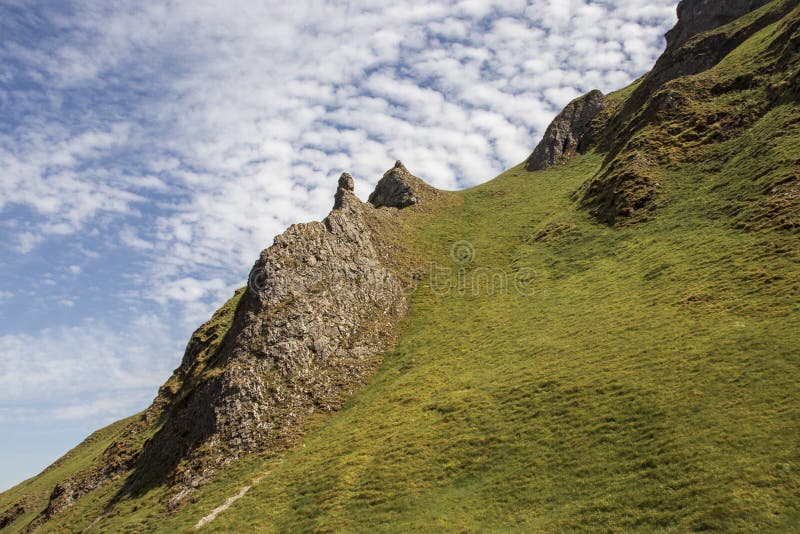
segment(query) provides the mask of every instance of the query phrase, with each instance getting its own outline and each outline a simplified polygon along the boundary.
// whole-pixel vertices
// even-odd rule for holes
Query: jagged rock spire
[[[334,209],[340,209],[346,204],[348,199],[351,198],[355,199],[354,190],[354,179],[350,174],[345,172],[340,176],[337,190],[335,197]]]

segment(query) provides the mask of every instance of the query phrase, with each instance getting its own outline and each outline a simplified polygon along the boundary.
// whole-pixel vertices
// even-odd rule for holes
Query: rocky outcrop
[[[339,179],[337,191],[335,195],[334,209],[339,209],[345,206],[345,204],[350,203],[355,199],[357,201],[354,195],[354,180],[351,175],[347,173],[343,173]]]
[[[421,180],[409,172],[402,162],[397,161],[392,169],[386,172],[377,185],[376,189],[369,197],[368,202],[376,207],[386,207],[403,208],[411,206],[420,202],[422,192],[431,188]]]
[[[526,161],[526,170],[531,171],[543,170],[565,161],[578,152],[581,139],[587,131],[590,123],[598,114],[608,107],[609,102],[600,90],[594,90],[571,102],[552,122],[547,129],[543,138]]]
[[[46,508],[37,515],[27,527],[26,531],[32,531],[70,507],[83,496],[127,475],[137,463],[145,442],[155,432],[155,428],[169,412],[170,408],[180,403],[182,399],[188,397],[204,376],[228,331],[244,289],[240,289],[204,324],[193,333],[188,343],[181,363],[170,378],[159,390],[158,396],[145,412],[123,427],[111,445],[107,447],[93,465],[58,483],[51,492]],[[97,434],[92,434],[85,442],[92,442]]]
[[[437,196],[438,192],[414,176],[399,161],[383,177],[368,203],[362,203],[354,194],[354,178],[345,172],[339,179],[332,212],[323,221],[292,225],[262,254],[251,270],[247,288],[238,291],[212,318],[192,335],[180,366],[162,387],[153,405],[102,454],[99,464],[56,484],[47,507],[28,527],[33,530],[75,503],[80,497],[122,476],[130,475],[112,503],[125,495],[135,495],[166,482],[173,489],[169,506],[178,505],[197,487],[205,483],[216,470],[243,455],[258,450],[281,451],[303,433],[305,420],[314,412],[335,410],[370,377],[381,361],[383,353],[395,340],[398,321],[406,311],[406,294],[416,267],[395,229],[399,210]],[[7,523],[15,520],[12,510],[2,517]]]
[[[658,165],[636,150],[616,159],[607,167],[586,183],[580,197],[581,207],[588,210],[598,221],[611,225],[646,220],[651,212],[658,206],[662,188],[660,183]]]
[[[15,503],[0,515],[0,530],[4,529],[10,525],[19,517],[24,514],[26,510],[24,501],[20,501]]]
[[[141,449],[141,444],[137,447],[132,447],[123,439],[109,447],[101,456],[97,465],[84,471],[78,473],[56,484],[50,495],[46,508],[38,514],[26,527],[27,532],[34,531],[47,521],[70,507],[79,499],[85,495],[102,487],[111,481],[118,479],[133,467]]]
[[[705,0],[684,0],[679,7],[680,22],[668,33],[668,46],[653,68],[637,85],[627,100],[606,120],[597,136],[596,148],[605,155],[602,167],[594,177],[577,192],[576,199],[601,221],[612,225],[647,219],[656,207],[667,201],[661,186],[658,169],[692,157],[701,147],[736,138],[767,112],[760,99],[738,100],[736,106],[717,101],[711,114],[708,106],[698,105],[722,94],[753,89],[780,70],[775,68],[786,55],[781,49],[765,55],[757,70],[744,68],[741,75],[711,77],[704,74],[717,65],[734,50],[760,31],[798,9],[796,0],[714,2]],[[791,99],[791,90],[784,92],[776,87],[774,101]]]
[[[669,47],[678,47],[691,38],[700,33],[718,28],[730,23],[746,14],[767,4],[770,0],[682,0],[677,7],[678,22],[675,27],[666,34],[667,43]]]
[[[176,490],[171,505],[179,503],[193,488],[204,483],[215,470],[242,455],[257,450],[279,451],[291,444],[303,431],[305,419],[314,412],[334,410],[373,373],[395,336],[396,324],[406,309],[406,277],[382,250],[384,238],[379,230],[382,218],[393,216],[374,206],[405,207],[420,202],[429,187],[412,175],[398,162],[383,178],[371,198],[372,204],[364,204],[354,195],[354,179],[346,173],[340,177],[333,210],[324,221],[293,225],[275,240],[274,245],[263,251],[251,271],[247,291],[242,295],[231,324],[214,355],[206,355],[200,378],[195,377],[189,390],[177,395],[162,428],[145,446],[124,491],[135,494],[167,478]]]
[[[630,137],[633,129],[639,128],[636,117],[654,95],[669,82],[678,78],[699,74],[715,66],[732,51],[757,32],[781,19],[796,7],[796,0],[782,0],[772,9],[749,15],[751,11],[767,3],[761,0],[735,0],[722,2],[711,0],[684,0],[678,8],[680,19],[674,29],[667,34],[668,46],[651,71],[645,76],[621,109],[604,129],[600,137],[599,148],[604,151],[612,151]],[[729,26],[730,22],[749,14],[746,22]]]

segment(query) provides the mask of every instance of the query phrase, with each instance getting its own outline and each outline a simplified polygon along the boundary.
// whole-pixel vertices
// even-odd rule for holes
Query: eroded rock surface
[[[770,0],[682,0],[677,7],[678,22],[674,28],[667,33],[666,37],[668,46],[673,47],[679,46],[697,34],[723,26],[741,17],[746,14],[767,4]]]
[[[547,129],[543,138],[526,162],[526,170],[531,171],[543,170],[566,160],[578,152],[580,142],[587,130],[591,121],[609,105],[608,101],[600,90],[594,90],[568,104],[564,109],[552,122]]]
[[[380,362],[380,357],[392,341],[397,320],[406,310],[406,296],[398,275],[380,260],[370,219],[375,208],[361,203],[353,193],[353,178],[346,174],[341,176],[334,209],[324,221],[293,225],[275,240],[274,245],[263,252],[251,271],[247,292],[243,295],[232,326],[207,372],[208,378],[174,409],[162,429],[145,448],[129,488],[134,491],[174,470],[174,483],[187,489],[201,484],[214,470],[242,454],[262,448],[282,449],[302,432],[302,420],[317,410],[329,411],[338,408],[345,398],[364,383]]]
[[[411,174],[401,161],[397,161],[392,169],[385,173],[379,182],[374,192],[370,195],[368,202],[376,207],[387,207],[404,208],[420,202],[420,193],[425,189],[431,189],[422,180]]]
[[[279,453],[304,432],[304,420],[316,411],[334,411],[372,375],[396,337],[398,320],[405,313],[413,263],[397,235],[390,235],[401,213],[396,209],[376,209],[376,206],[401,208],[420,203],[436,192],[398,163],[384,175],[371,199],[375,204],[363,203],[354,195],[354,180],[347,172],[340,177],[333,210],[324,221],[293,225],[262,252],[251,271],[247,288],[240,291],[191,337],[182,362],[149,409],[102,455],[103,466],[96,466],[59,483],[53,490],[48,507],[28,527],[35,528],[72,505],[77,499],[119,477],[131,473],[114,500],[166,483],[173,489],[169,506],[176,506],[221,467],[247,453],[266,450]],[[150,429],[149,440],[142,437]]]

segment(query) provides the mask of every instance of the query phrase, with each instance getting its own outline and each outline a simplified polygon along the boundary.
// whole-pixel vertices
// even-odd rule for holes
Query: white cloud
[[[139,237],[136,230],[129,226],[124,226],[119,233],[119,238],[122,243],[128,247],[141,250],[150,250],[153,248],[153,244]]]
[[[24,420],[44,417],[59,418],[72,418],[129,414],[145,407],[155,394],[157,385],[165,380],[180,354],[181,346],[173,340],[169,329],[158,316],[141,316],[133,319],[124,331],[98,322],[88,321],[78,326],[50,329],[31,334],[0,335],[0,386],[3,408],[1,415],[4,420]]]
[[[202,244],[237,260],[241,257],[202,237],[205,226],[220,227],[235,243],[247,243],[252,258],[254,235],[275,234],[291,220],[318,217],[330,206],[326,195],[290,195],[288,208],[245,226],[231,217],[232,205],[245,212],[272,211],[266,203],[296,185],[332,193],[335,174],[345,166],[361,179],[374,183],[393,157],[416,151],[421,159],[406,162],[433,183],[449,189],[477,184],[525,157],[551,116],[573,96],[597,85],[606,91],[615,88],[623,71],[630,80],[650,65],[661,45],[661,35],[673,19],[673,0],[609,2],[545,0],[530,2],[441,1],[437,2],[295,2],[290,6],[276,2],[207,2],[139,3],[116,11],[93,1],[77,2],[74,16],[50,16],[68,38],[50,38],[37,49],[8,45],[4,55],[22,60],[48,83],[48,95],[56,100],[65,90],[104,87],[109,77],[125,78],[129,66],[138,65],[140,77],[131,84],[155,85],[159,92],[115,107],[125,118],[110,123],[92,113],[83,129],[54,120],[38,121],[2,143],[4,203],[24,203],[61,224],[40,227],[44,233],[76,231],[103,211],[130,214],[132,205],[146,201],[136,191],[188,189],[173,210],[162,210],[160,224],[193,233]],[[497,111],[503,124],[480,134],[486,141],[481,147],[464,147],[491,168],[462,165],[457,136],[441,136],[441,132],[472,132],[471,111]],[[101,156],[132,148],[146,150],[147,159],[133,162],[163,176],[94,176],[82,167],[88,160],[96,170],[111,170]],[[339,150],[335,167],[309,151],[307,132],[316,132],[321,149],[334,146]],[[232,185],[245,186],[248,196],[227,194]],[[28,238],[19,248],[29,250],[36,242]]]
[[[152,394],[148,391],[136,391],[132,392],[126,392],[121,395],[116,394],[112,396],[97,398],[86,401],[75,399],[68,404],[55,407],[44,415],[60,421],[89,420],[96,418],[100,418],[110,421],[114,418],[121,418],[129,416],[137,410],[145,407],[152,399]],[[38,412],[36,416],[42,416]],[[26,415],[30,417],[31,413]]]
[[[27,254],[33,250],[38,244],[44,240],[43,236],[39,234],[35,234],[31,232],[23,232],[16,235],[16,240],[15,251],[21,254]]]

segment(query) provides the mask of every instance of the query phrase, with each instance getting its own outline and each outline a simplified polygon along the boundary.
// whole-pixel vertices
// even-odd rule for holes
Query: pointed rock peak
[[[340,176],[338,184],[338,188],[342,190],[350,191],[354,191],[354,179],[350,174],[345,172]]]
[[[600,90],[594,90],[569,103],[548,127],[543,138],[526,162],[526,169],[530,171],[543,170],[564,161],[578,152],[580,140],[588,130],[591,121],[610,104],[608,100]]]
[[[668,46],[672,48],[680,46],[697,34],[721,27],[769,3],[772,0],[682,0],[677,7],[678,22],[674,28],[667,33],[666,37]]]
[[[433,189],[420,179],[410,173],[399,159],[392,168],[384,174],[368,200],[374,207],[388,207],[403,208],[420,203],[422,197],[426,191],[433,191]]]
[[[334,209],[338,209],[343,207],[347,203],[348,199],[356,199],[354,192],[354,179],[350,174],[345,172],[339,178],[337,191],[335,197]]]

